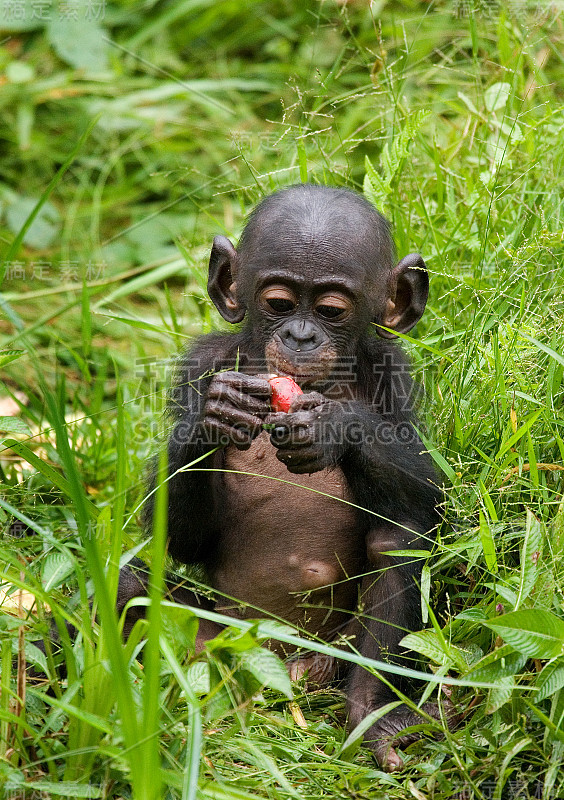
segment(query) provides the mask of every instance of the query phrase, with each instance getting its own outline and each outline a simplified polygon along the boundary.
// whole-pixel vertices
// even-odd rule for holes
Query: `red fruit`
[[[271,405],[274,411],[286,412],[287,413],[295,397],[304,393],[294,380],[288,377],[281,377],[275,376],[267,379],[272,388]]]

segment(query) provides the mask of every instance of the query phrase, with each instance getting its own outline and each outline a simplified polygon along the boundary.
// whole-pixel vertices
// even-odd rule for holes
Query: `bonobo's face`
[[[360,338],[368,332],[372,322],[401,330],[409,329],[403,317],[411,302],[411,294],[399,286],[393,259],[393,248],[386,221],[360,196],[346,191],[302,184],[283,191],[264,200],[253,213],[243,233],[237,251],[225,237],[216,237],[210,260],[209,294],[223,317],[232,322],[240,322],[245,316],[257,352],[264,352],[269,372],[290,375],[305,387],[328,377],[341,359],[355,356]]]
[[[329,376],[340,359],[354,354],[359,335],[368,328],[371,319],[370,306],[367,300],[367,283],[361,268],[352,274],[314,244],[305,247],[295,246],[287,250],[282,264],[277,258],[258,269],[243,268],[241,275],[248,312],[248,321],[254,340],[263,342],[268,372],[291,376],[304,386]]]

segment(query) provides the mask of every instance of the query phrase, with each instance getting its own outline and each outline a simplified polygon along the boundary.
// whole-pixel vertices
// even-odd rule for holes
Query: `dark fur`
[[[210,295],[227,320],[247,320],[240,332],[201,336],[179,364],[169,410],[171,426],[169,445],[169,553],[182,564],[204,564],[216,589],[228,585],[230,595],[303,626],[311,633],[330,638],[341,632],[354,637],[354,646],[364,655],[378,659],[401,659],[400,639],[420,626],[420,561],[381,554],[392,549],[427,549],[439,520],[440,493],[429,456],[413,430],[411,383],[404,356],[395,343],[378,338],[371,322],[386,320],[386,303],[391,291],[401,313],[397,330],[408,330],[421,315],[426,299],[427,277],[421,257],[409,256],[394,272],[393,249],[387,223],[364,199],[345,191],[303,185],[264,200],[251,217],[237,253],[227,240],[216,241],[210,262]],[[224,447],[198,464],[196,470],[173,474],[210,451],[218,442],[212,437],[214,421],[206,410],[206,399],[213,376],[226,369],[250,376],[268,372],[264,349],[286,330],[284,319],[272,321],[257,305],[254,286],[267,269],[290,269],[303,276],[304,308],[312,291],[309,287],[329,264],[333,274],[350,279],[355,303],[354,317],[341,325],[331,325],[296,306],[295,314],[320,342],[317,364],[325,359],[330,366],[309,383],[322,405],[311,417],[312,425],[327,411],[339,432],[352,419],[362,433],[357,444],[345,447],[326,438],[319,442],[320,458],[310,479],[299,477],[303,485],[342,489],[363,512],[295,486],[267,484],[268,480],[220,472],[228,463],[270,473],[279,459],[289,467],[282,474],[291,482],[298,472],[275,435],[257,441],[255,431],[244,448]],[[349,719],[353,726],[376,708],[396,698],[391,689],[356,665],[348,675]],[[366,734],[379,761],[391,770],[402,764],[386,740],[422,720],[402,706],[375,724]],[[334,582],[343,608],[331,610],[333,599],[322,586],[325,574]],[[312,610],[306,611],[290,589],[295,574],[298,594],[311,589]],[[338,377],[342,359],[351,359],[353,381]],[[261,615],[221,602],[214,606],[234,614]],[[339,574],[334,549],[352,572]],[[289,433],[296,413],[279,422]],[[362,614],[353,614],[360,595]],[[315,658],[308,665],[315,676]],[[317,614],[315,601],[326,610]],[[330,365],[335,352],[341,361]],[[208,627],[199,641],[212,633]]]

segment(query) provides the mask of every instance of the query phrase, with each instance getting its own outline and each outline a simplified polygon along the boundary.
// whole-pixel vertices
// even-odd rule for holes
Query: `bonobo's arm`
[[[343,399],[333,399],[333,388],[329,380],[326,394],[307,392],[295,398],[288,414],[271,414],[266,422],[275,424],[271,439],[278,451],[277,456],[292,473],[312,473],[327,467],[339,465],[343,471],[356,502],[370,513],[365,516],[366,529],[399,521],[418,534],[423,534],[435,527],[439,520],[437,506],[442,497],[430,457],[426,452],[412,425],[413,390],[407,364],[402,353],[391,344],[369,339],[363,342],[354,385],[343,387],[349,395]],[[404,535],[399,527],[397,535],[404,541]]]
[[[356,504],[368,511],[362,513],[366,532],[367,574],[362,585],[361,612],[351,627],[355,645],[363,655],[379,660],[402,661],[401,638],[421,626],[419,588],[421,562],[416,558],[383,555],[386,551],[427,549],[440,519],[438,507],[442,497],[430,459],[411,424],[409,375],[405,369],[396,372],[384,366],[380,372],[360,369],[366,383],[356,388],[354,399],[346,402],[335,400],[313,392],[295,398],[287,416],[275,415],[268,419],[276,424],[272,437],[279,458],[292,473],[314,472],[338,464],[344,473]],[[401,766],[401,760],[390,745],[390,739],[397,738],[401,746],[410,742],[397,733],[423,720],[401,705],[376,723],[365,736],[382,766],[392,770]],[[355,725],[374,709],[397,699],[393,691],[361,667],[353,666],[350,676],[348,699],[350,725]],[[385,346],[396,357],[396,365],[402,365],[402,355]],[[387,678],[398,687],[402,682],[389,673]],[[425,710],[436,714],[436,707],[427,704]]]
[[[183,563],[209,563],[213,557],[219,534],[221,509],[216,508],[214,485],[217,481],[217,474],[204,470],[218,465],[212,451],[229,443],[243,449],[249,446],[256,435],[260,433],[262,420],[268,412],[271,389],[266,380],[232,371],[237,361],[241,338],[239,334],[214,334],[201,338],[179,363],[169,405],[169,416],[173,421],[168,444],[168,521],[169,553]],[[149,502],[145,521],[151,525],[153,502]],[[195,470],[184,469],[207,454],[211,455],[195,465]]]

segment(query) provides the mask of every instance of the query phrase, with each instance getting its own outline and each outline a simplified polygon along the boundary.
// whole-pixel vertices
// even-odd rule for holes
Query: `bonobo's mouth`
[[[287,376],[292,378],[303,388],[327,378],[331,373],[334,367],[337,355],[335,350],[330,346],[319,347],[313,352],[293,353],[275,340],[268,343],[265,353],[268,372],[281,376]]]

